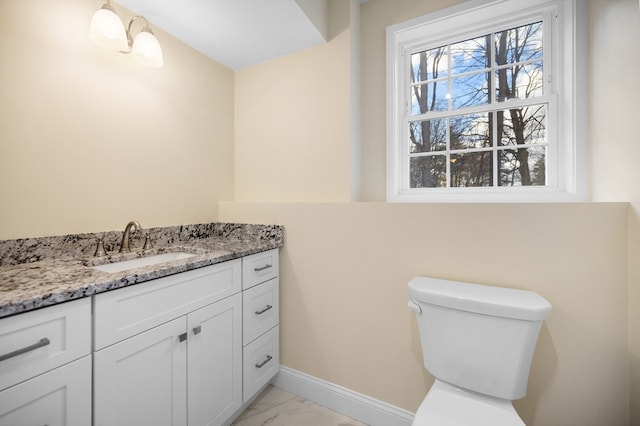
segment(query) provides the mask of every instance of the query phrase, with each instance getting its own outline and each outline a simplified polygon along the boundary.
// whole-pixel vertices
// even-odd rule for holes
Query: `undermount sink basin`
[[[154,265],[171,261],[186,259],[195,256],[194,254],[183,252],[169,252],[160,254],[123,261],[109,263],[102,265],[92,266],[93,269],[111,273],[124,271],[141,267]]]

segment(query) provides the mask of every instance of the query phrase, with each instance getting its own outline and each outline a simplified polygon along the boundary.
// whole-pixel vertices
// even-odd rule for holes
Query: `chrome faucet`
[[[120,252],[127,252],[131,251],[130,246],[130,232],[132,227],[134,227],[134,232],[143,230],[141,226],[138,221],[130,221],[126,226],[123,235],[122,241],[120,247]]]

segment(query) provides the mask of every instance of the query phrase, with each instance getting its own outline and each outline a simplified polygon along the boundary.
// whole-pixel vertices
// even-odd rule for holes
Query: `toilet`
[[[551,308],[551,304],[536,292],[424,277],[415,277],[408,284],[410,297],[409,306],[416,315],[421,341],[425,369],[434,376],[435,381],[415,415],[412,426],[503,426],[525,425],[513,406],[511,401],[525,396],[531,362],[540,329]]]

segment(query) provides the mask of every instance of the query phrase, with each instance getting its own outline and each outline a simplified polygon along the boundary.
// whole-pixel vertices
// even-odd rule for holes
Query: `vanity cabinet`
[[[91,423],[91,299],[86,298],[6,318],[0,320],[0,425],[71,425],[83,426]]]
[[[243,289],[242,293],[243,309],[243,401],[247,402],[276,375],[279,369],[279,262],[277,249],[243,257]]]
[[[41,425],[95,426],[112,425],[226,425],[279,371],[279,271],[278,250],[274,249],[242,258],[192,270],[6,318],[0,320],[0,426]]]
[[[95,296],[94,313],[96,351],[94,355],[94,425],[160,424],[167,425],[220,425],[242,406],[242,336],[241,259],[228,262],[182,273]]]

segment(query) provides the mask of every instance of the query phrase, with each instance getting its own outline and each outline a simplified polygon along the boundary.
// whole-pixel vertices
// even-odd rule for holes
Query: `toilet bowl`
[[[525,425],[512,405],[512,400],[525,397],[531,361],[540,329],[551,308],[550,303],[535,292],[424,277],[416,277],[409,282],[410,308],[415,312],[419,328],[425,368],[434,376],[435,381],[414,417],[413,426],[451,426],[455,425],[476,426]]]
[[[525,424],[519,416],[509,400],[493,398],[462,389],[436,379],[433,385],[417,411],[412,424],[414,426],[524,426]]]

